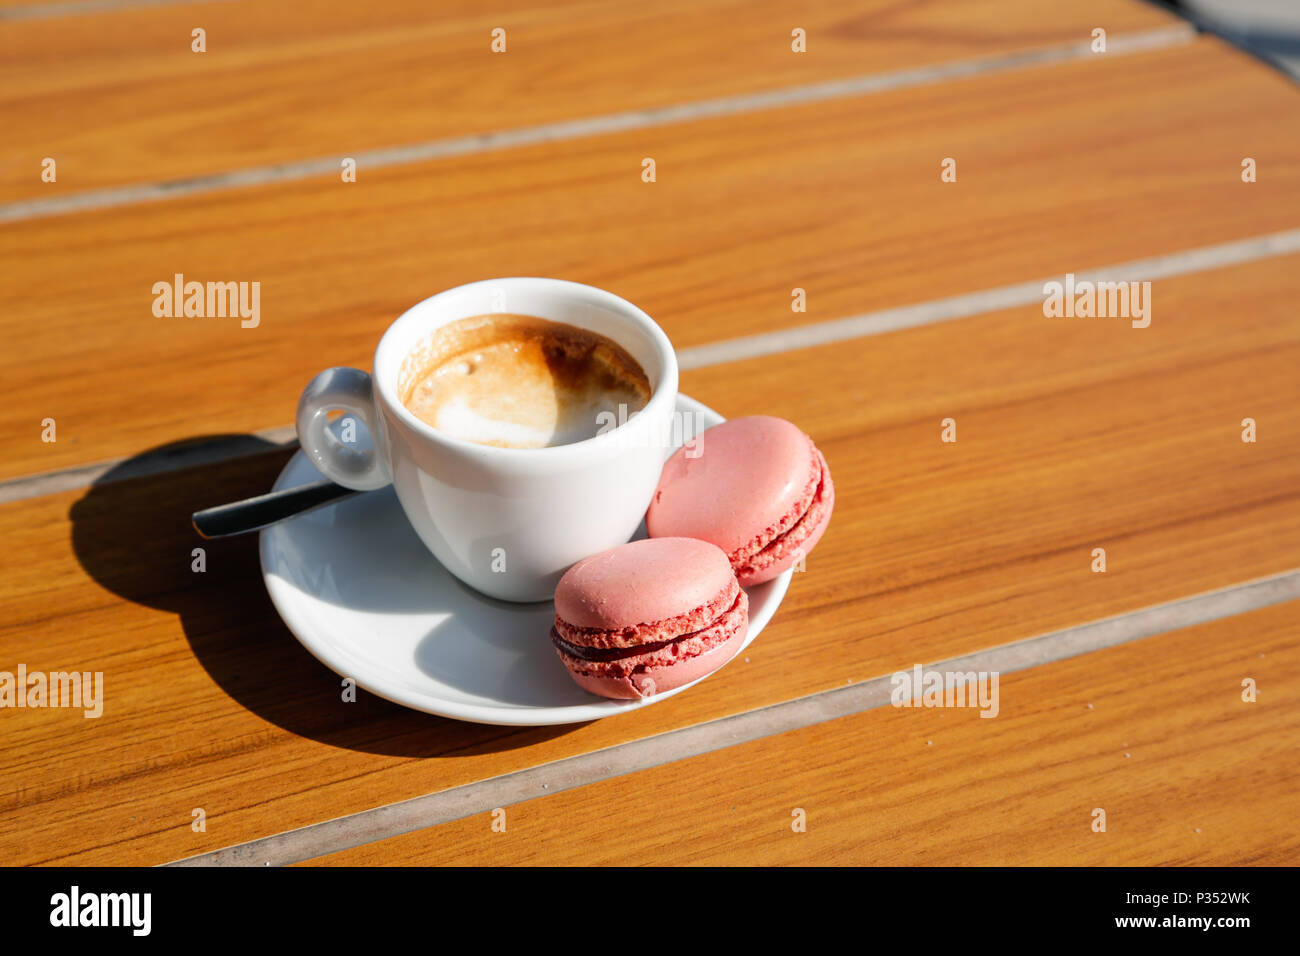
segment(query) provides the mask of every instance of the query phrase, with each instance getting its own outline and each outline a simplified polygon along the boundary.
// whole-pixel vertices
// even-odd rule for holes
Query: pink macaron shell
[[[728,556],[711,543],[691,538],[661,537],[630,542],[582,560],[568,570],[557,585],[555,603],[557,617],[574,628],[617,631],[689,615],[716,600],[724,592],[733,587],[735,578]],[[689,626],[698,627],[700,622],[690,621]]]
[[[647,662],[630,667],[633,661],[625,659],[616,666],[605,666],[598,662],[578,661],[560,651],[560,657],[576,684],[589,692],[606,698],[634,700],[646,698],[678,688],[714,672],[732,660],[743,645],[748,629],[748,597],[740,590],[737,601],[730,611],[711,628],[722,639],[718,644],[706,639],[710,645],[701,653],[675,659],[668,648],[661,648],[645,656]]]
[[[810,439],[793,423],[770,416],[752,416],[734,419],[705,430],[694,443],[689,443],[668,459],[645,519],[650,537],[681,536],[699,538],[713,543],[733,558],[739,553],[756,553],[774,538],[788,529],[806,509],[817,479]]]
[[[736,570],[739,581],[745,587],[764,583],[773,579],[790,568],[815,548],[828,526],[835,500],[834,486],[829,469],[819,451],[817,456],[821,467],[821,480],[816,494],[807,511],[790,531],[776,539]]]

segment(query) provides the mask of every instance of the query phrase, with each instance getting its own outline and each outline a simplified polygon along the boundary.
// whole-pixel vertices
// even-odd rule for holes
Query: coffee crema
[[[479,444],[511,448],[538,448],[572,443],[591,438],[645,407],[652,390],[645,371],[622,346],[602,335],[562,323],[518,314],[491,314],[462,319],[435,330],[429,338],[407,356],[399,377],[399,395],[404,406],[422,421],[444,433]]]

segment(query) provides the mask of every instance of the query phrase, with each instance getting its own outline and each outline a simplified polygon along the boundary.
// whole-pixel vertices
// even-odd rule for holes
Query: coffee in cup
[[[494,313],[461,319],[439,327],[407,356],[399,376],[398,392],[403,405],[420,420],[445,434],[479,444],[510,448],[537,448],[571,444],[596,436],[613,421],[621,421],[644,408],[652,394],[649,378],[636,359],[614,340],[589,330],[528,315]]]

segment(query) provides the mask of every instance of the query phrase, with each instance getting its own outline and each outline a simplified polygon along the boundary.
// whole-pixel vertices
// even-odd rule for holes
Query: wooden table
[[[1300,506],[1300,89],[1265,65],[1135,0],[778,3],[705,0],[448,3],[417,0],[87,4],[0,0],[0,315],[3,319],[0,486],[0,671],[104,671],[103,717],[50,707],[0,710],[0,862],[10,864],[357,863],[1295,863],[1300,849]],[[834,521],[772,623],[740,659],[692,691],[638,712],[575,727],[512,729],[444,721],[369,696],[341,705],[337,678],[300,647],[268,602],[252,538],[209,543],[204,574],[191,571],[193,509],[265,491],[293,450],[289,425],[300,387],[325,365],[367,366],[378,335],[410,303],[459,283],[497,275],[555,275],[604,287],[646,308],[679,348],[683,391],[730,416],[763,412],[793,419],[823,448],[839,489]],[[152,285],[175,276],[261,282],[260,322],[154,316]],[[915,666],[1002,674],[996,720],[967,707],[890,707],[891,674]],[[1044,283],[1067,276],[1149,282],[1150,320],[1045,316]]]

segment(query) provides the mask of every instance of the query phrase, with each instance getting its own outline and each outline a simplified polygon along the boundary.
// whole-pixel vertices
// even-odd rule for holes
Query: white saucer
[[[548,639],[555,612],[551,603],[511,604],[486,597],[462,584],[437,562],[410,527],[391,487],[344,500],[267,528],[260,535],[261,566],[268,592],[281,617],[307,650],[327,666],[369,692],[414,709],[461,720],[502,725],[547,725],[587,721],[644,707],[677,694],[697,682],[638,701],[614,701],[589,694],[573,683]],[[742,652],[764,628],[784,597],[793,572],[787,572],[770,582],[749,589],[749,628]],[[277,490],[320,480],[321,476],[300,450],[274,483]],[[725,419],[687,396],[679,396],[676,409],[711,427]]]

